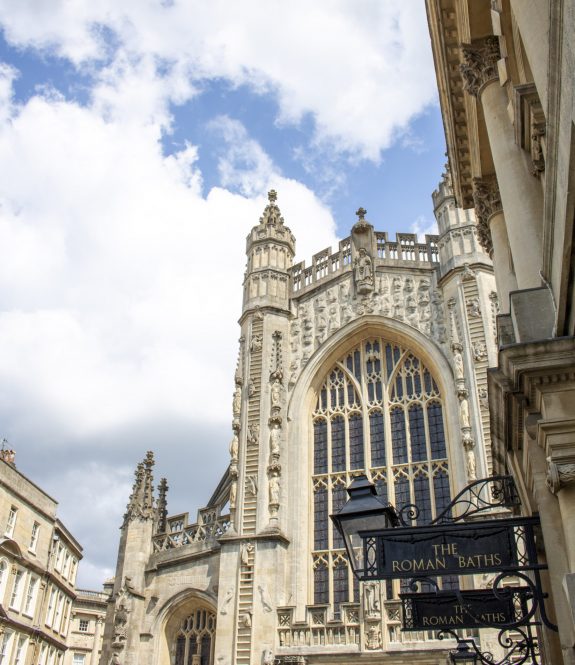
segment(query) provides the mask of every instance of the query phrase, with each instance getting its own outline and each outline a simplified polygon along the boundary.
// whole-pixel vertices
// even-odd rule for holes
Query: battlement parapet
[[[438,244],[439,236],[426,234],[424,243],[418,242],[417,234],[403,233],[397,233],[395,241],[389,240],[387,232],[374,232],[374,245],[372,252],[375,269],[379,266],[397,266],[431,268],[439,263],[439,253]],[[329,247],[315,254],[312,258],[312,265],[306,268],[305,261],[295,264],[289,271],[291,278],[291,295],[299,296],[312,289],[317,285],[338,275],[352,270],[352,240],[350,236],[339,242],[339,249],[334,254]]]

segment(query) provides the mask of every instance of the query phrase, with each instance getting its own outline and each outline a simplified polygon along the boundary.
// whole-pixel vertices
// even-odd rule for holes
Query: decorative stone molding
[[[551,493],[556,494],[564,487],[575,482],[575,462],[566,462],[556,463],[551,458],[547,458],[547,472],[546,481]]]
[[[475,40],[470,44],[462,44],[461,49],[463,61],[460,65],[460,71],[462,76],[464,89],[473,96],[478,97],[481,89],[484,85],[490,81],[498,78],[498,70],[497,63],[500,58],[499,40],[498,37],[492,35],[481,39]]]
[[[515,113],[514,122],[516,143],[530,154],[532,165],[531,172],[535,177],[539,178],[545,169],[545,149],[546,123],[544,113],[534,83],[515,86],[515,98],[514,109]]]
[[[477,222],[478,238],[484,249],[491,255],[493,248],[491,233],[489,227],[489,220],[495,214],[502,212],[502,204],[497,179],[495,175],[492,175],[481,178],[473,178],[473,197]]]

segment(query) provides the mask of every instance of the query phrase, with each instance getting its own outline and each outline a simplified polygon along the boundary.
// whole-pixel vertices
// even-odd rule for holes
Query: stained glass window
[[[341,471],[345,470],[345,423],[344,418],[340,416],[335,416],[331,422],[331,435],[332,447],[331,451],[332,455],[332,471]]]
[[[328,548],[327,524],[328,520],[327,488],[323,487],[318,487],[314,493],[314,548],[317,550],[324,550]]]
[[[391,433],[393,453],[393,460],[394,464],[401,464],[407,462],[407,453],[406,438],[405,421],[403,408],[397,407],[392,409],[390,414],[391,424]]]
[[[319,419],[314,422],[314,473],[318,474],[327,472],[327,422],[323,419]]]
[[[432,374],[417,357],[398,346],[379,338],[371,338],[346,353],[332,366],[319,390],[317,405],[313,413],[313,513],[314,517],[313,546],[313,603],[330,604],[335,618],[341,604],[359,600],[357,584],[347,564],[341,557],[344,546],[341,538],[330,524],[329,515],[341,509],[347,499],[346,488],[357,473],[365,473],[376,485],[376,490],[384,501],[391,501],[398,508],[410,503],[417,503],[420,511],[417,523],[421,525],[432,520],[450,501],[450,485],[441,396]],[[385,586],[388,597],[396,596],[400,586],[398,582],[391,582]]]
[[[371,450],[371,464],[376,467],[385,465],[385,439],[384,416],[382,411],[372,411],[369,416],[370,424]]]
[[[314,570],[314,604],[325,604],[329,602],[329,593],[328,574],[327,565],[322,562],[320,562]]]

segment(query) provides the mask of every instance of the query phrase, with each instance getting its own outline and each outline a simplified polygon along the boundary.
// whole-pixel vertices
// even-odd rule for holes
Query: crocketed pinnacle
[[[148,451],[144,460],[137,465],[135,473],[135,478],[131,494],[124,517],[124,527],[130,522],[138,519],[143,520],[152,519],[154,516],[154,500],[152,467],[155,465],[153,452]]]
[[[283,225],[284,221],[279,208],[276,203],[277,197],[277,192],[273,189],[268,192],[268,204],[264,210],[263,214],[259,221],[263,225]]]
[[[162,478],[158,486],[158,498],[156,508],[156,518],[157,522],[156,529],[156,533],[165,533],[167,526],[167,516],[168,512],[167,507],[167,496],[168,486],[166,478]]]

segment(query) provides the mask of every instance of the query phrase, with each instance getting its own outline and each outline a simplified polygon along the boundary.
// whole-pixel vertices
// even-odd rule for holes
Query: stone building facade
[[[75,596],[75,582],[78,565],[82,555],[82,548],[56,516],[57,502],[16,469],[13,451],[4,449],[0,453],[0,527],[2,534],[0,541],[0,663],[8,665],[63,665],[67,644],[67,638]]]
[[[73,602],[67,642],[68,649],[64,659],[64,665],[98,665],[100,660],[103,637],[103,629],[109,591],[100,591],[77,589],[75,598]]]
[[[154,490],[152,452],[139,464],[121,532],[117,569],[107,613],[101,664],[244,665],[259,663],[335,663],[357,658],[366,663],[445,663],[446,645],[430,633],[401,633],[399,583],[358,585],[351,572],[342,543],[328,519],[346,500],[345,488],[356,474],[364,471],[393,504],[418,503],[421,523],[432,519],[468,482],[492,473],[490,420],[487,405],[487,367],[496,361],[495,326],[499,306],[491,261],[482,244],[473,211],[457,209],[448,170],[433,197],[440,234],[420,243],[415,235],[401,234],[394,240],[373,228],[360,208],[349,238],[314,255],[311,265],[294,264],[295,239],[283,219],[273,190],[261,218],[248,236],[239,350],[232,402],[229,467],[205,508],[191,522],[187,514],[168,516],[166,479]]]
[[[558,631],[542,628],[542,651],[547,664],[575,664],[575,395],[575,277],[574,273],[575,173],[575,2],[570,0],[426,0],[426,4],[455,197],[459,207],[476,209],[480,241],[492,257],[501,309],[498,318],[498,351],[493,369],[487,375],[494,471],[512,473],[520,490],[524,513],[540,515],[543,538],[539,539],[540,555],[549,565],[547,610]]]

